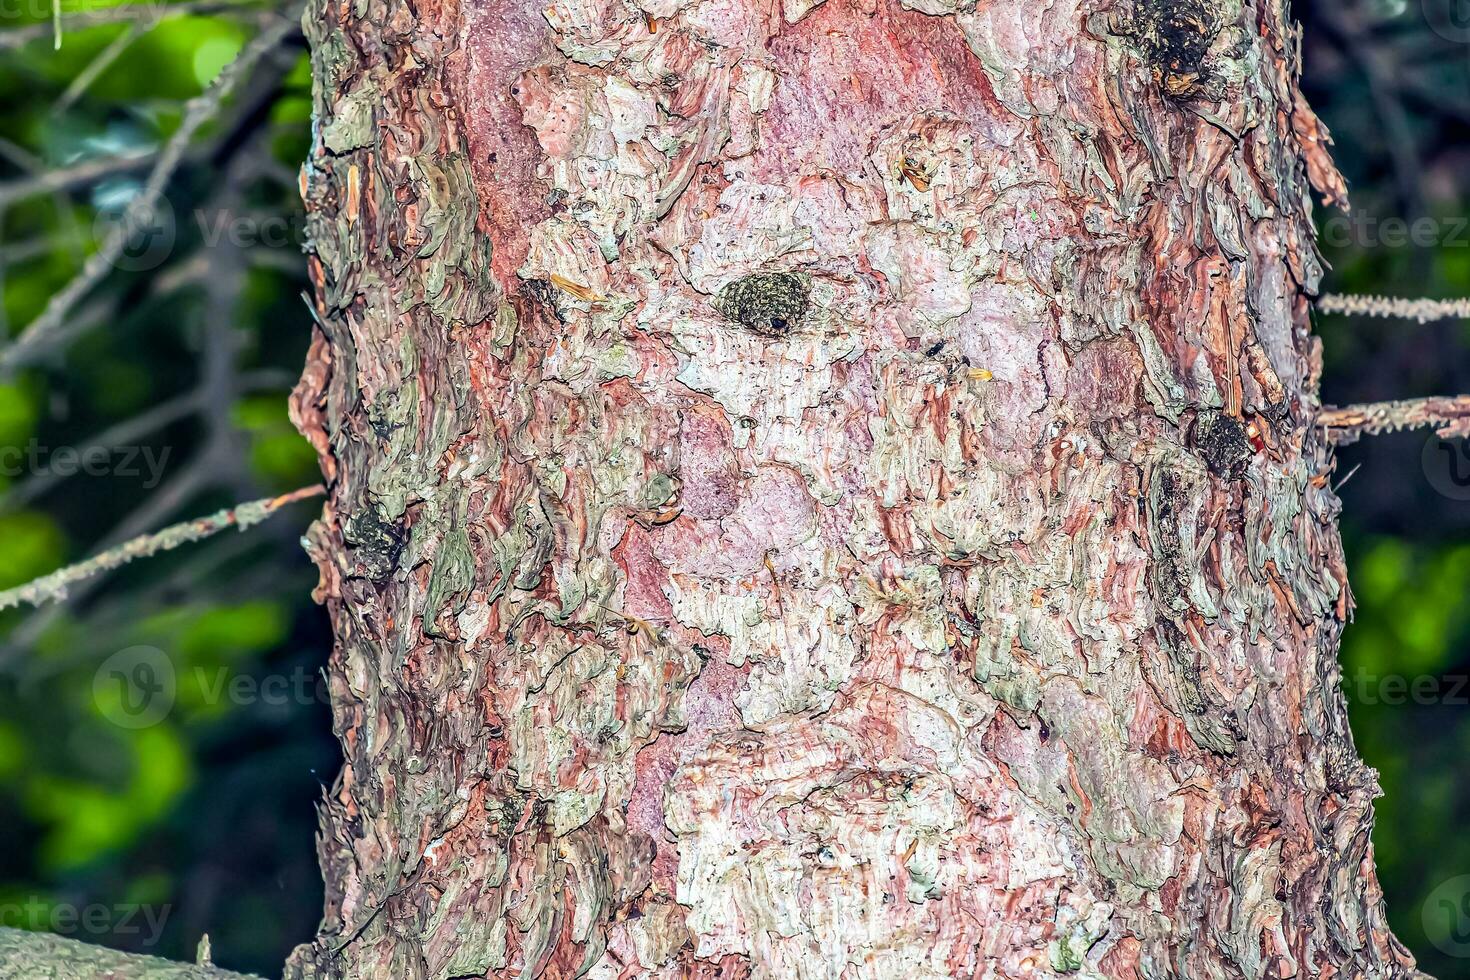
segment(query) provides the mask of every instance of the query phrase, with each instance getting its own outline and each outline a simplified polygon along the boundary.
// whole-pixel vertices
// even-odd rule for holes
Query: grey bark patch
[[[811,277],[800,273],[786,272],[766,272],[747,275],[728,284],[722,288],[714,303],[717,310],[729,320],[736,322],[758,334],[769,337],[782,337],[791,333],[803,320],[810,305]]]
[[[1254,452],[1246,432],[1245,424],[1240,420],[1215,411],[1204,411],[1195,418],[1192,434],[1192,444],[1204,459],[1210,471],[1221,478],[1235,480],[1243,474]]]
[[[375,134],[373,111],[376,93],[367,87],[354,92],[340,101],[336,107],[334,117],[322,130],[322,143],[328,151],[340,155],[371,144]]]

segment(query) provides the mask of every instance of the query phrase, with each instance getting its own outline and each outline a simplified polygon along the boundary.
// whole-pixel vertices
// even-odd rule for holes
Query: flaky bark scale
[[[329,672],[347,767],[326,801],[321,852],[329,899],[321,938],[292,957],[298,976],[799,977],[1396,977],[1413,965],[1386,928],[1368,840],[1375,780],[1353,749],[1337,684],[1336,641],[1350,606],[1317,408],[1318,353],[1307,312],[1320,275],[1306,194],[1343,195],[1320,128],[1295,89],[1295,33],[1280,4],[1149,0],[1130,6],[936,0],[559,0],[542,11],[509,0],[407,5],[318,3],[308,13],[318,88],[318,140],[303,181],[312,223],[319,331],[293,408],[332,480],[332,503],[309,538],[339,639]]]

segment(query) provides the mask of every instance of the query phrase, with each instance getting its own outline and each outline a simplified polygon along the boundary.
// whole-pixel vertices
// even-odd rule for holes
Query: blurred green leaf
[[[19,447],[33,434],[38,417],[35,399],[17,383],[0,384],[0,447]]]
[[[106,852],[120,848],[137,835],[141,828],[157,818],[187,788],[191,774],[189,757],[173,728],[164,723],[118,735],[130,739],[133,758],[130,781],[125,792],[111,793],[96,785],[45,773],[39,774],[30,782],[25,798],[32,815],[50,827],[41,845],[41,862],[54,872],[83,866]]]
[[[184,628],[178,642],[179,655],[186,663],[215,663],[238,658],[241,654],[262,651],[280,642],[285,638],[288,622],[283,607],[277,601],[255,600],[228,607],[199,611]]]
[[[227,32],[222,32],[216,36],[208,37],[194,46],[192,62],[195,80],[202,88],[212,82],[222,69],[234,59],[244,45],[244,34],[236,28]]]
[[[5,541],[5,561],[0,563],[0,588],[7,588],[26,583],[61,566],[64,560],[65,538],[54,522],[45,515],[32,510],[9,514],[0,514],[0,541]]]

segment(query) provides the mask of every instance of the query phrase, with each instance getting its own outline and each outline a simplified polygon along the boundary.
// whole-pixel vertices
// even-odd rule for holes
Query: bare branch
[[[159,403],[147,411],[109,427],[76,447],[77,454],[82,458],[117,447],[129,445],[193,414],[212,396],[207,388],[198,388],[191,392]],[[74,474],[46,470],[37,473],[0,496],[0,511],[11,510],[25,506]],[[286,372],[273,369],[262,369],[241,374],[238,387],[242,393],[278,389],[288,389],[290,385]]]
[[[102,74],[139,38],[145,34],[151,26],[133,22],[125,31],[120,34],[75,77],[51,108],[54,113],[64,112],[71,107]]]
[[[326,489],[319,484],[279,496],[250,502],[203,517],[177,524],[156,533],[135,538],[83,562],[64,568],[24,585],[0,593],[0,611],[25,603],[37,606],[66,598],[70,586],[102,572],[118,568],[138,558],[146,557],[206,538],[228,527],[237,527],[242,531],[264,520],[286,504],[324,494]]]
[[[1319,418],[1328,430],[1329,441],[1337,445],[1350,444],[1364,434],[1373,435],[1413,428],[1434,427],[1440,437],[1447,438],[1470,437],[1470,396],[1454,396],[1393,401],[1324,409]]]
[[[76,303],[101,281],[124,252],[135,229],[152,215],[193,137],[203,125],[216,115],[222,102],[262,57],[282,44],[300,26],[292,16],[286,16],[272,23],[242,49],[237,58],[223,69],[205,92],[187,102],[180,125],[162,150],[143,188],[127,207],[118,224],[70,282],[50,299],[44,311],[27,326],[10,346],[0,351],[0,372],[8,372],[29,361],[42,341],[60,328]]]
[[[80,11],[70,14],[62,13],[62,20],[67,30],[74,31],[110,24],[133,23],[149,27],[163,19],[183,15],[205,15],[260,9],[261,5],[254,0],[198,0],[198,2],[187,2],[161,5],[153,3],[126,5]],[[53,38],[56,32],[55,25],[49,20],[0,32],[0,50],[19,48],[37,40]]]
[[[161,402],[149,410],[105,430],[83,444],[77,451],[80,456],[106,451],[144,438],[161,429],[193,414],[206,396],[199,390],[188,394]],[[48,469],[38,473],[0,497],[0,511],[21,507],[40,496],[65,479],[67,475]]]

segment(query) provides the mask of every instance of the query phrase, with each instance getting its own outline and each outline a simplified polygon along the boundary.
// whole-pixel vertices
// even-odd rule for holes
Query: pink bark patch
[[[995,99],[978,62],[948,18],[931,17],[882,0],[873,14],[865,13],[849,0],[830,0],[770,42],[781,78],[769,109],[763,117],[761,147],[756,156],[758,180],[822,170],[851,173],[861,170],[882,128],[921,109],[946,110],[978,122],[1006,112]]]
[[[738,499],[740,476],[736,464],[732,434],[727,420],[720,410],[692,405],[683,412],[679,431],[679,472],[682,483],[679,500],[684,514],[703,520],[722,518],[735,509]]]
[[[657,529],[652,541],[652,552],[673,574],[688,574],[707,579],[716,578],[737,579],[762,569],[768,554],[778,557],[784,550],[802,542],[815,533],[816,507],[801,475],[785,466],[764,466],[743,484],[735,508],[719,521],[682,518]]]
[[[623,539],[612,553],[612,557],[623,573],[625,581],[622,608],[628,615],[660,624],[667,623],[672,617],[672,608],[663,589],[668,579],[667,569],[653,556],[648,532],[638,525],[630,524]]]
[[[679,734],[661,736],[638,753],[635,759],[635,783],[627,808],[627,823],[630,830],[643,832],[655,842],[657,849],[653,867],[654,884],[672,895],[678,864],[678,854],[665,827],[663,808],[663,794],[679,765],[704,747],[715,733],[740,728],[740,720],[733,706],[734,698],[745,682],[750,667],[736,668],[725,662],[717,651],[685,693],[683,704],[688,727]],[[728,645],[721,639],[712,646]]]
[[[544,201],[548,189],[533,176],[541,154],[534,133],[522,123],[521,111],[512,92],[520,75],[552,52],[551,38],[539,6],[505,0],[491,0],[466,6],[465,58],[457,64],[452,83],[457,91],[472,158],[471,163],[481,204],[481,221],[493,239],[492,267],[502,287],[511,293],[519,288],[516,272],[527,254],[530,228],[550,215]]]

